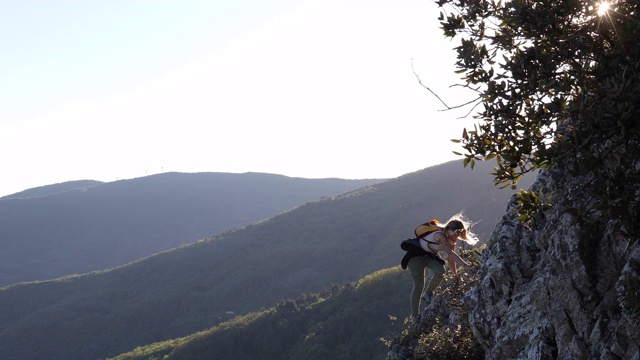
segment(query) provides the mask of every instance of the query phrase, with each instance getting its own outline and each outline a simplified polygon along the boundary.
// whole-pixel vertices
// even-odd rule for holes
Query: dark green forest
[[[477,223],[474,227],[481,239],[486,238],[502,215],[512,191],[496,189],[487,176],[490,166],[477,166],[473,171],[463,168],[461,162],[451,162],[359,189],[342,195],[305,204],[267,220],[152,256],[137,262],[111,270],[43,282],[20,284],[0,289],[0,358],[41,359],[82,359],[112,357],[143,345],[190,335],[229,320],[234,315],[243,315],[273,306],[281,300],[298,298],[301,294],[318,292],[335,284],[351,283],[378,270],[398,265],[403,254],[399,246],[400,241],[411,236],[415,225],[435,217],[445,221],[453,214],[464,211],[468,218]]]
[[[405,311],[408,303],[408,295],[411,288],[408,272],[397,267],[377,271],[354,283],[332,286],[319,293],[305,294],[293,300],[283,300],[271,308],[241,316],[210,329],[187,337],[145,346],[117,357],[113,360],[172,359],[197,360],[213,359],[221,360],[246,359],[281,360],[292,359],[319,360],[324,359],[347,360],[382,360],[386,356],[386,341],[402,329]]]

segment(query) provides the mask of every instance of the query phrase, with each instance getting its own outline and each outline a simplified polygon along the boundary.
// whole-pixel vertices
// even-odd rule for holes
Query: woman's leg
[[[429,280],[425,290],[425,297],[428,301],[432,297],[433,291],[438,287],[442,280],[445,272],[445,265],[432,258],[428,258],[426,263],[426,267],[434,274]]]
[[[407,266],[412,276],[413,282],[413,286],[410,297],[411,315],[413,317],[417,317],[419,313],[420,302],[420,298],[422,294],[424,288],[425,268],[427,264],[426,260],[426,256],[418,256],[410,259]]]

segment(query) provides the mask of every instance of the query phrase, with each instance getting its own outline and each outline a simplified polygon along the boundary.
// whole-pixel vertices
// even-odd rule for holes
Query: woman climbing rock
[[[470,269],[470,264],[463,260],[455,251],[457,241],[462,240],[472,245],[476,243],[477,239],[470,231],[469,224],[459,215],[455,215],[444,225],[440,224],[437,220],[433,220],[420,226],[416,229],[416,238],[403,241],[402,248],[408,252],[402,262],[403,268],[408,268],[412,276],[413,284],[410,300],[412,318],[417,318],[421,305],[429,304],[434,291],[442,281],[445,270],[445,262],[439,253],[443,252],[447,254],[448,264],[452,273],[457,274],[456,264]],[[424,279],[428,268],[430,276]]]

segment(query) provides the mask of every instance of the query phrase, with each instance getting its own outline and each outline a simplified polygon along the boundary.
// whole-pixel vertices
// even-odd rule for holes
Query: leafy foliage
[[[525,223],[531,221],[535,216],[551,207],[550,203],[551,201],[551,195],[544,195],[541,188],[537,192],[534,190],[522,190],[517,193],[517,210],[519,214],[518,220]]]
[[[608,2],[608,10],[599,11],[598,2],[587,0],[553,1],[547,0],[481,0],[477,1],[455,0],[437,0],[442,9],[440,19],[445,36],[459,38],[457,67],[465,86],[478,93],[477,104],[482,109],[477,117],[481,122],[471,130],[464,129],[461,141],[467,153],[465,163],[474,164],[475,160],[496,158],[497,166],[494,175],[496,184],[515,184],[523,174],[538,168],[546,168],[554,165],[563,166],[571,176],[595,173],[594,186],[602,189],[599,207],[615,216],[620,216],[629,220],[638,219],[638,200],[628,195],[638,191],[638,172],[633,170],[635,157],[622,155],[638,148],[640,104],[640,17],[637,0],[613,0]],[[626,184],[634,184],[631,192]]]

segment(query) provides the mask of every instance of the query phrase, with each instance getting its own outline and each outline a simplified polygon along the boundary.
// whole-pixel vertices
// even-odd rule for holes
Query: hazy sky
[[[445,112],[439,101],[419,85],[411,69],[411,59],[424,83],[453,105],[471,99],[472,93],[457,93],[448,87],[459,79],[453,72],[455,42],[444,39],[438,27],[438,10],[432,0],[273,0],[269,1],[165,0],[0,0],[0,110],[1,196],[37,186],[81,179],[112,181],[166,172],[263,172],[310,178],[390,178],[457,158],[451,151],[458,149],[449,139],[457,138],[474,119],[458,120],[467,111]]]

